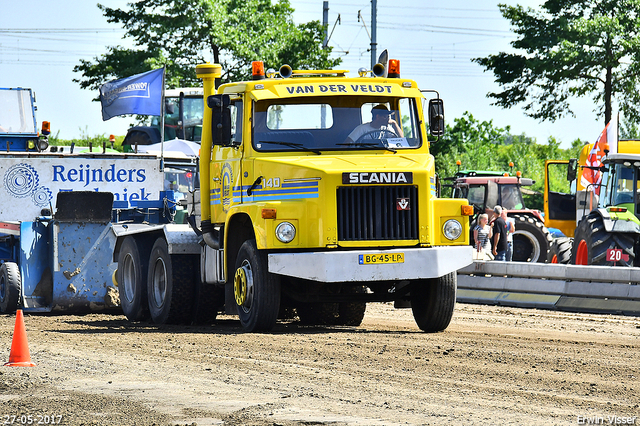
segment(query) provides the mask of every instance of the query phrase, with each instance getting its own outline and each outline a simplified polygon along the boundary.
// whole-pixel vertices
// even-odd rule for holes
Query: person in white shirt
[[[366,139],[373,139],[399,137],[404,137],[403,131],[396,121],[391,118],[392,112],[388,109],[386,105],[380,104],[372,107],[372,121],[370,122],[361,124],[354,129],[347,137],[345,143],[351,144],[357,141],[361,138]]]

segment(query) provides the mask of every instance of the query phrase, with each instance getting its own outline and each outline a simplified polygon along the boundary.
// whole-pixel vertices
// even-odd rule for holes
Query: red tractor
[[[467,198],[470,205],[474,206],[475,216],[471,224],[471,230],[475,225],[477,217],[480,213],[488,213],[490,218],[495,206],[499,205],[506,209],[508,216],[515,219],[515,232],[513,236],[513,261],[546,263],[548,251],[552,240],[550,232],[544,225],[543,216],[539,210],[527,209],[522,196],[522,187],[532,186],[535,181],[517,176],[511,176],[507,173],[487,171],[474,171],[464,170],[457,172],[454,177],[445,179],[448,186],[452,187],[452,198]],[[473,245],[473,231],[471,237]]]

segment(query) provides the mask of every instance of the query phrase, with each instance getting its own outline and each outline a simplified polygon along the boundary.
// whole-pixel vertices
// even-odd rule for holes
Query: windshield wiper
[[[375,148],[382,147],[394,153],[398,152],[395,148],[389,147],[380,141],[380,143],[366,142],[361,142],[355,143],[357,142],[349,143],[339,143],[335,145],[346,146],[362,147],[371,148]]]
[[[318,155],[322,155],[320,151],[316,149],[309,148],[300,143],[287,142],[281,141],[258,141],[258,143],[263,143],[281,145],[299,149],[310,152],[312,152]]]

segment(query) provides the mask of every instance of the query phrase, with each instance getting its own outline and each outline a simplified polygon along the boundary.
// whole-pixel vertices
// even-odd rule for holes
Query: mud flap
[[[79,191],[72,191],[70,192],[60,192],[57,194],[55,220],[59,222],[107,223],[111,221],[113,200],[113,194],[109,192]]]

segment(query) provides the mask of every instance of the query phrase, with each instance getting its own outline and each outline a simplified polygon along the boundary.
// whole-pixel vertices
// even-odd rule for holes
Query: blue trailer
[[[166,226],[175,223],[185,223],[185,199],[197,181],[197,158],[167,153],[165,158],[148,154],[126,154],[99,152],[74,152],[68,147],[48,146],[49,122],[43,122],[41,133],[37,130],[35,96],[29,88],[0,88],[0,200],[0,284],[0,313],[11,313],[20,308],[28,312],[65,312],[122,311],[119,292],[115,279],[117,264],[117,235],[127,232],[135,225],[143,223],[160,233],[174,235]]]
[[[115,276],[117,265],[116,242],[118,234],[138,225],[157,228],[159,234],[172,235],[171,224],[182,207],[174,191],[162,191],[159,200],[135,202],[133,206],[123,201],[115,201],[112,192],[74,191],[57,193],[56,209],[53,215],[37,217],[30,221],[0,221],[0,313],[13,313],[19,308],[27,312],[122,312],[119,291]]]

